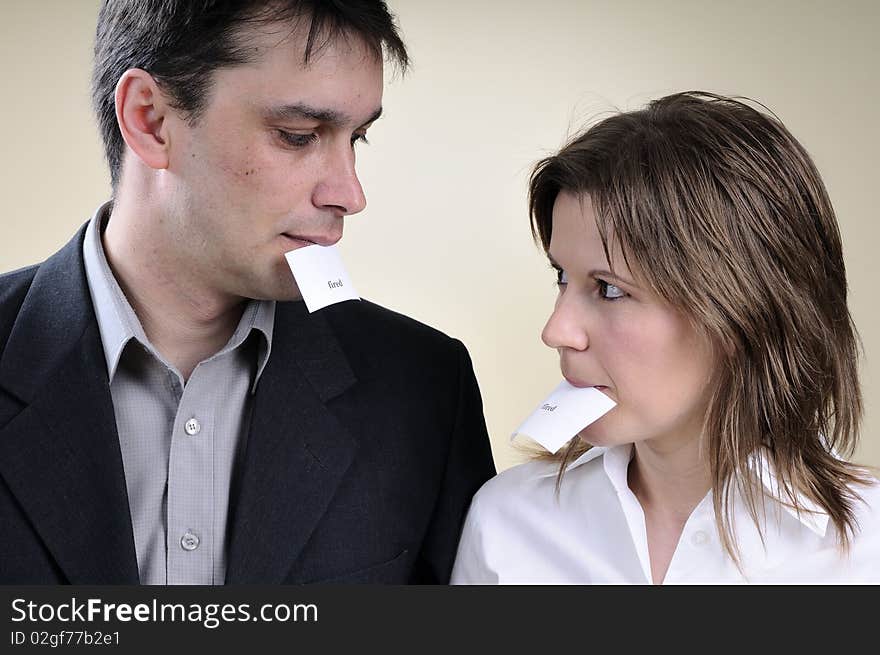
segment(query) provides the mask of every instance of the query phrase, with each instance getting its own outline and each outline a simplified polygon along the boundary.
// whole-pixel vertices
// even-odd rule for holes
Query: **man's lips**
[[[286,233],[280,235],[287,240],[294,243],[299,247],[303,247],[313,245],[331,246],[335,244],[341,239],[341,235],[305,235]]]

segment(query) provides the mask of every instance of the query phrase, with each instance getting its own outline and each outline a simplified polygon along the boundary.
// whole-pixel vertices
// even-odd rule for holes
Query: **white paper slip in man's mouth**
[[[343,264],[336,246],[325,246],[314,244],[285,253],[285,257],[310,314],[329,305],[348,300],[360,300],[360,296],[355,289]]]
[[[582,430],[612,409],[617,404],[602,392],[593,387],[576,388],[564,379],[511,436],[511,440],[518,435],[527,437],[538,443],[551,453],[555,453]]]

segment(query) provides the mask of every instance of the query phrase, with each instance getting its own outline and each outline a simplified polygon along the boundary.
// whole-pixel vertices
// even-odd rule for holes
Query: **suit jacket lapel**
[[[230,583],[280,583],[307,541],[315,526],[324,513],[355,453],[355,441],[328,407],[328,403],[357,381],[342,350],[322,313],[308,314],[302,302],[277,304],[271,357],[258,384],[237,501],[234,505],[226,581]]]
[[[9,422],[0,429],[0,472],[69,581],[75,584],[137,584],[138,571],[122,462],[100,336],[89,295],[82,258],[83,229],[61,251],[40,266],[17,318],[0,363],[0,387],[17,400],[5,399],[0,410]],[[15,405],[22,408],[10,421],[6,409]]]

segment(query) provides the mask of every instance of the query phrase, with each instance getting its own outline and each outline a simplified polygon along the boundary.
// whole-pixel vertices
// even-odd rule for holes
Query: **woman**
[[[601,122],[537,165],[530,182],[531,224],[557,274],[559,296],[541,337],[559,353],[563,376],[574,386],[595,386],[617,402],[615,408],[580,432],[561,452],[509,469],[486,483],[475,497],[466,522],[452,578],[452,583],[880,583],[880,489],[872,475],[842,458],[854,452],[862,408],[857,375],[857,338],[846,304],[846,282],[839,232],[826,190],[808,154],[779,121],[738,100],[691,91],[655,100],[644,110],[616,115]]]

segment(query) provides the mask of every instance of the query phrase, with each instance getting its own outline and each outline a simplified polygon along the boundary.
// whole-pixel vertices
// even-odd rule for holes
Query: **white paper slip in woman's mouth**
[[[551,453],[555,453],[582,430],[612,409],[616,404],[613,400],[594,387],[575,387],[564,379],[520,426],[511,436],[511,440],[518,435],[527,437],[538,443]]]

